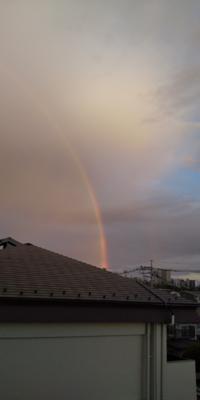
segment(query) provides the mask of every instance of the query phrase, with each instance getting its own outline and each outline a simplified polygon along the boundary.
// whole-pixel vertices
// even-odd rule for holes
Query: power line
[[[142,265],[138,266],[134,266],[134,267],[129,269],[129,268],[122,271],[122,273],[127,274],[132,273],[137,271],[142,270],[144,271],[145,269],[156,270],[166,271],[173,272],[181,272],[196,273],[200,273],[200,268],[198,269],[194,269],[188,268],[182,269],[182,268],[180,269],[176,267],[172,268],[173,267],[165,267],[165,268],[161,266],[157,267],[147,266]]]

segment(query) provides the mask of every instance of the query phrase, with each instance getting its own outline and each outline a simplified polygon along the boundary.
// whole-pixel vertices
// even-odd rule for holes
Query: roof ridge
[[[164,304],[166,304],[165,300],[160,296],[156,293],[150,288],[148,286],[141,282],[137,279],[136,280],[139,285],[140,285],[156,297]]]
[[[86,266],[95,268],[99,270],[99,269],[107,272],[111,272],[112,271],[107,271],[105,268],[91,264],[90,264],[85,261],[79,260],[75,258],[67,256],[56,251],[47,249],[47,248],[39,246],[35,244],[28,242],[24,242],[26,243],[19,242],[14,239],[10,237],[6,237],[8,238],[0,239],[0,245],[6,242],[7,241],[11,241],[12,239],[13,243],[15,243],[19,245],[27,247],[29,246],[33,248],[36,248],[45,252],[53,254],[57,256],[62,257],[68,260],[72,260],[74,262],[80,263],[86,265]],[[14,246],[12,247],[16,247],[18,246]]]
[[[85,265],[89,267],[95,268],[99,270],[107,272],[112,272],[110,271],[109,271],[105,268],[91,264],[85,261],[81,260],[71,257],[68,256],[57,252],[57,251],[47,249],[44,247],[39,246],[31,243],[24,243],[24,245],[28,245],[39,249],[55,255],[61,257],[62,257],[68,260],[72,260],[74,262],[80,263]]]

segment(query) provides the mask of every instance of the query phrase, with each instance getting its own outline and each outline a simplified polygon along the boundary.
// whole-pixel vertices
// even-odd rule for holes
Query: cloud
[[[199,90],[199,61],[198,57],[199,5],[195,2],[191,4],[184,0],[177,0],[172,3],[155,0],[132,1],[128,0],[104,1],[75,0],[40,2],[18,0],[18,2],[1,2],[0,9],[0,131],[1,136],[0,163],[1,210],[2,234],[17,234],[25,240],[41,242],[63,252],[95,263],[99,262],[98,232],[93,207],[80,168],[82,164],[97,195],[105,224],[109,245],[111,263],[117,264],[157,257],[197,252],[198,223],[198,197],[189,201],[175,195],[172,186],[166,188],[166,176],[172,176],[183,164],[188,168],[197,168],[199,157],[197,114]]]
[[[199,106],[200,84],[200,64],[198,65],[191,66],[175,74],[167,84],[161,85],[157,91],[157,95],[161,103],[165,108],[167,112],[175,115],[179,115],[180,111],[182,113],[193,107],[197,108]]]
[[[198,239],[200,232],[199,228],[200,224],[200,204],[194,204],[193,201],[184,201],[180,198],[166,200],[166,203],[162,198],[155,201],[148,201],[144,206],[144,212],[142,208],[135,211],[135,215],[132,213],[127,214],[127,209],[125,210],[124,217],[122,211],[119,217],[114,219],[115,225],[111,221],[107,226],[107,231],[109,242],[109,246],[111,250],[111,254],[116,254],[113,258],[113,266],[120,268],[120,265],[133,265],[145,263],[152,258],[158,266],[160,261],[164,267],[167,263],[172,266],[176,257],[180,260],[179,268],[181,268],[181,263],[193,266],[193,255],[200,261],[199,241]],[[114,249],[123,248],[123,252],[114,251]]]
[[[200,161],[199,159],[195,159],[189,156],[185,158],[184,161],[183,160],[185,166],[191,169],[198,171],[200,171]]]

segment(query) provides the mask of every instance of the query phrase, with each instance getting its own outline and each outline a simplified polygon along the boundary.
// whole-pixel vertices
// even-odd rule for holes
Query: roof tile
[[[163,304],[169,296],[169,292],[154,291],[134,279],[122,277],[115,273],[93,266],[33,245],[22,244],[12,239],[13,245],[7,246],[0,252],[0,298],[8,298],[47,299],[52,300],[59,299],[83,301],[83,300],[94,301],[130,302],[134,303]],[[188,301],[171,296],[169,301],[175,304],[180,303],[187,303]]]
[[[88,300],[92,301],[96,300],[107,301],[116,301],[163,303],[152,293],[150,297],[149,291],[140,285],[136,280],[122,277],[117,274],[90,265],[36,246],[16,243],[16,246],[8,246],[3,250],[0,251],[0,298],[11,297],[35,298],[72,299]]]

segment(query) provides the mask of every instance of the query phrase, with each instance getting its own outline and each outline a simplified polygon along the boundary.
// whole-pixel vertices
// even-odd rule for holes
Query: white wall
[[[31,400],[35,399],[62,400],[66,399],[73,400],[141,400],[142,395],[143,359],[143,347],[145,328],[144,324],[73,324],[25,325],[5,324],[0,326],[0,377],[1,381],[0,388],[0,398],[4,400]]]
[[[190,360],[186,360],[182,361],[175,361],[167,363],[166,388],[166,400],[196,400],[196,395],[195,366],[195,362]]]

